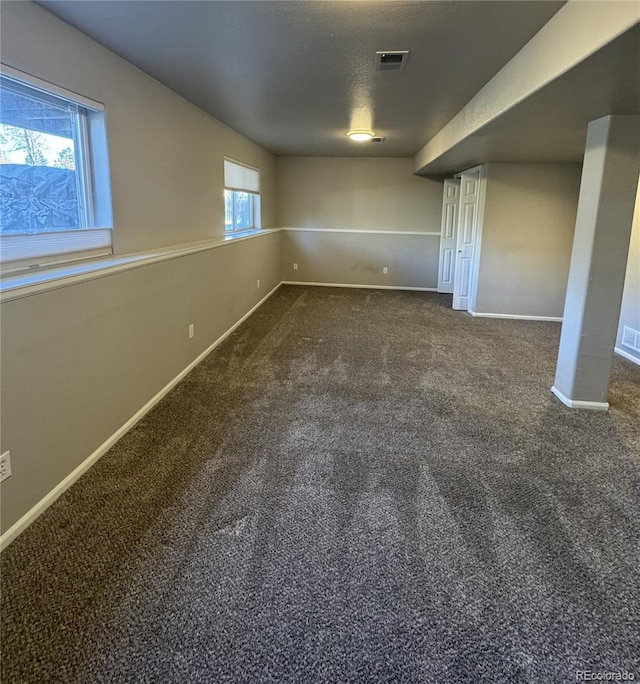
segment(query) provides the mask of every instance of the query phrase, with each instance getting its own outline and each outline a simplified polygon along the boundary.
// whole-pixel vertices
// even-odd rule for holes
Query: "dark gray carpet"
[[[616,358],[608,414],[570,411],[550,395],[560,328],[558,324],[477,319],[450,310],[448,297],[422,293],[283,287],[189,376],[2,555],[2,682],[431,682],[436,683],[575,682],[575,670],[631,670],[640,680],[640,368]]]

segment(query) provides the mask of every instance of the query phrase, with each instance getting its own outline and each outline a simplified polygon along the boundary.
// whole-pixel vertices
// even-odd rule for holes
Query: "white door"
[[[460,180],[445,180],[444,185],[441,230],[438,282],[437,290],[441,293],[453,293],[455,266],[456,244],[458,221],[459,194]]]
[[[456,248],[456,258],[453,294],[453,309],[462,310],[468,310],[473,274],[474,249],[478,220],[480,193],[480,180],[481,172],[479,167],[461,173],[459,215]]]

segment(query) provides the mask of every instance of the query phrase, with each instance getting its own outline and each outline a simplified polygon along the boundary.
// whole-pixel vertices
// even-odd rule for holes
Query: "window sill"
[[[257,233],[264,232],[259,228],[251,228],[243,230],[229,231],[225,232],[225,238],[232,238],[242,236],[252,235]]]
[[[273,229],[256,229],[225,235],[218,238],[119,257],[115,256],[50,268],[44,268],[15,275],[8,275],[0,280],[0,302],[5,302],[80,283],[112,275],[124,271],[224,246],[232,243],[254,238],[263,235],[279,232],[279,228]]]

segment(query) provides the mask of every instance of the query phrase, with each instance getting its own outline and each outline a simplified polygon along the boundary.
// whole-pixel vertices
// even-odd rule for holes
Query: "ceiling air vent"
[[[374,137],[372,138],[371,138],[370,142],[375,143],[380,143],[384,141],[384,137]]]
[[[405,68],[409,52],[407,49],[402,51],[377,51],[376,54],[377,70],[382,71],[403,71]]]

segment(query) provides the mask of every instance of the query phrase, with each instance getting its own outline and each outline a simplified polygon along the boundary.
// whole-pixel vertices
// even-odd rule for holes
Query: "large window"
[[[225,199],[225,231],[228,233],[248,230],[260,227],[260,174],[259,170],[230,159],[224,159]]]
[[[100,105],[29,77],[25,80],[18,77],[16,72],[3,68],[0,77],[0,256],[4,272],[111,253],[110,208],[104,185],[108,178],[108,168],[95,172],[92,151],[97,150],[102,163],[106,167],[106,143]]]

